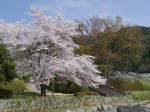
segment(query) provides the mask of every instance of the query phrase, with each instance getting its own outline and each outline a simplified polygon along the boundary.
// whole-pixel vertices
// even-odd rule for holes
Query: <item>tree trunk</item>
[[[46,96],[46,91],[47,85],[46,84],[42,84],[40,85],[41,89],[41,96]]]
[[[54,88],[55,86],[54,79],[53,77],[52,84],[53,82],[52,89],[52,96],[54,96]]]

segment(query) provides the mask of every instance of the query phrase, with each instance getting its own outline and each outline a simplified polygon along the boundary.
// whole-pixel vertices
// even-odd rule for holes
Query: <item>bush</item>
[[[22,76],[23,81],[26,83],[28,83],[30,80],[30,76],[28,75],[24,76]]]
[[[80,92],[81,88],[80,86],[75,83],[72,83],[68,89],[67,93],[72,94],[79,92]]]
[[[80,97],[84,97],[86,94],[83,92],[78,92],[74,94],[75,96]]]
[[[124,91],[139,91],[143,90],[143,86],[141,82],[140,81],[136,79],[133,79],[129,78],[131,79],[122,77],[118,77],[115,79],[109,79],[108,81],[108,85],[111,86],[115,87],[117,89]]]
[[[55,84],[54,88],[54,92],[59,93],[65,93],[70,94],[74,94],[78,92],[84,92],[85,94],[88,93],[89,89],[87,86],[80,86],[75,83],[73,83],[67,88],[66,84],[57,84],[59,83]],[[52,85],[50,85],[46,88],[51,91],[52,91]]]
[[[15,80],[11,83],[10,88],[13,92],[15,94],[19,94],[23,93],[26,88],[26,85],[24,81],[20,80]]]
[[[89,88],[86,86],[80,86],[75,83],[71,81],[64,81],[66,80],[59,77],[55,77],[54,86],[54,92],[59,93],[76,94],[74,93],[80,92],[84,92],[85,94],[89,92]],[[52,91],[52,85],[54,84],[50,83],[48,87],[47,85],[47,89],[51,91]]]
[[[89,92],[89,88],[86,86],[80,86],[75,83],[72,83],[69,89],[68,88],[68,93],[73,94],[80,92],[82,92],[86,94]]]
[[[1,83],[0,86],[1,89],[5,89],[9,90],[13,92],[13,94],[17,95],[23,93],[26,88],[26,85],[24,81],[20,80],[14,80],[13,82],[7,83],[9,82],[5,83]]]
[[[13,96],[13,92],[11,90],[5,89],[0,89],[0,98],[11,98]]]
[[[40,94],[36,92],[24,92],[22,95],[30,97],[31,95],[31,97],[40,96]]]
[[[82,86],[81,87],[80,91],[86,93],[86,95],[89,91],[89,87],[84,85]]]

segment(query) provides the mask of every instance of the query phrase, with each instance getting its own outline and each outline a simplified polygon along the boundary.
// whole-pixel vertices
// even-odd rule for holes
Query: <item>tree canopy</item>
[[[96,57],[95,62],[96,65],[97,63],[100,67],[100,69],[103,68],[109,68],[112,72],[112,70],[127,71],[136,71],[141,63],[144,51],[145,51],[145,46],[142,37],[142,33],[138,27],[137,26],[127,25],[123,25],[121,17],[117,16],[114,20],[110,18],[104,18],[96,17],[94,16],[82,22],[82,20],[79,28],[82,33],[82,35],[78,38],[74,39],[75,42],[81,45],[79,49],[75,49],[75,53],[80,54],[78,55],[85,54],[83,53],[92,55]]]

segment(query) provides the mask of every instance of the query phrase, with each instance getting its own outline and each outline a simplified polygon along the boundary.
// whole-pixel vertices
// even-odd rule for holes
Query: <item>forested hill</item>
[[[145,46],[150,46],[150,27],[148,27],[138,26],[140,30],[143,34],[144,35],[143,37],[144,43],[147,45]]]
[[[99,67],[100,71],[108,75],[111,75],[113,71],[130,71],[137,72],[141,71],[148,70],[150,69],[150,27],[137,26],[133,26],[123,25],[120,17],[116,17],[116,19],[114,20],[109,18],[105,18],[93,17],[94,18],[90,18],[85,21],[80,25],[79,30],[81,33],[80,37],[74,39],[75,42],[80,45],[80,48],[75,50],[75,53],[80,55],[85,54],[87,54],[95,56],[95,62]]]
[[[143,36],[142,36],[144,44],[145,44],[145,51],[143,57],[142,65],[143,65],[144,70],[150,70],[150,27],[147,27],[139,26],[140,31],[143,33]]]
[[[138,26],[143,34],[146,36],[150,36],[150,27]]]

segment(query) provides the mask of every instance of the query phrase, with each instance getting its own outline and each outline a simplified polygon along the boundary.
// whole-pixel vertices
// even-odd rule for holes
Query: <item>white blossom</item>
[[[54,17],[46,16],[42,10],[37,10],[36,8],[32,7],[30,12],[28,14],[34,17],[33,21],[27,24],[17,23],[11,24],[7,23],[4,21],[0,21],[0,38],[3,42],[7,44],[9,50],[13,57],[17,51],[19,51],[18,55],[17,64],[17,70],[21,73],[29,74],[36,84],[46,84],[48,85],[50,81],[56,74],[60,76],[61,77],[65,77],[69,80],[71,80],[75,82],[80,85],[85,84],[96,87],[100,84],[105,84],[106,80],[102,78],[99,74],[100,73],[97,69],[96,70],[97,66],[93,64],[93,61],[94,57],[86,55],[78,56],[76,56],[73,52],[74,48],[79,47],[78,45],[73,42],[72,37],[76,36],[80,33],[77,32],[78,23],[73,21],[66,21],[63,16],[64,15],[58,14]]]

